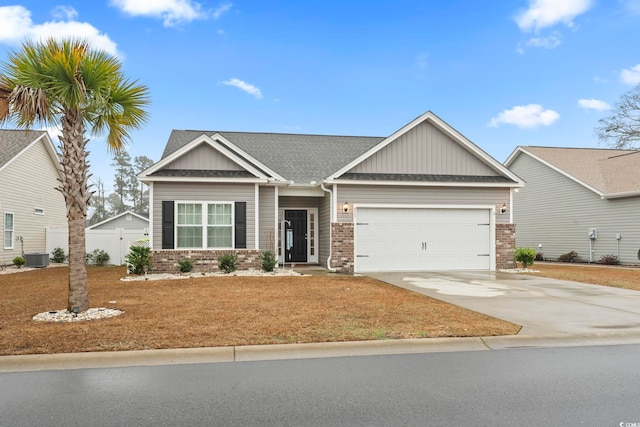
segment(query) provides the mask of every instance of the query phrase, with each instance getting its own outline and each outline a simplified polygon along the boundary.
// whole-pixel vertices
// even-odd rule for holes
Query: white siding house
[[[57,154],[47,131],[0,130],[0,227],[3,233],[2,246],[0,246],[0,265],[10,265],[14,258],[23,254],[23,253],[46,253],[45,228],[57,228],[66,229],[67,225],[65,201],[61,193],[55,189],[59,184],[60,170]]]

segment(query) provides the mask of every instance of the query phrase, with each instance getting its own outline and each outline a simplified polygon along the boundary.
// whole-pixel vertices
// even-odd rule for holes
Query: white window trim
[[[15,214],[12,212],[4,212],[3,217],[3,245],[4,249],[15,249],[14,241],[15,235]],[[12,228],[9,230],[7,230],[6,225],[7,219],[6,221],[7,215],[11,215],[12,217]],[[8,231],[12,232],[11,233],[10,246],[6,246],[6,244],[5,233]]]
[[[231,201],[199,201],[175,201],[174,206],[174,223],[175,249],[180,250],[217,250],[224,249],[226,250],[235,248],[235,202]],[[202,214],[202,220],[200,226],[202,229],[202,247],[179,247],[178,232],[178,204],[200,204],[202,207],[201,216]],[[231,206],[231,247],[207,247],[207,228],[209,227],[207,219],[208,211],[208,205],[214,205],[217,204],[226,204]]]

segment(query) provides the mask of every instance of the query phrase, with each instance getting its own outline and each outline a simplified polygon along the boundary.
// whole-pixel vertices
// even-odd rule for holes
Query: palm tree
[[[62,177],[57,188],[63,195],[66,201],[69,236],[69,280],[68,311],[84,312],[89,308],[85,259],[85,223],[87,207],[92,194],[88,186],[89,170],[86,133],[87,128],[95,135],[105,135],[109,150],[116,151],[123,149],[129,138],[128,130],[140,127],[147,119],[145,108],[149,103],[149,95],[147,87],[124,77],[120,61],[106,52],[91,48],[86,40],[68,39],[61,40],[50,39],[40,42],[27,41],[22,44],[19,50],[12,52],[0,70],[0,123],[14,121],[18,127],[29,127],[35,124],[52,125],[61,125],[60,141]]]

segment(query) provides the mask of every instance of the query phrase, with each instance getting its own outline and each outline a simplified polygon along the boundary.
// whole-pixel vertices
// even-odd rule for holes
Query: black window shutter
[[[162,201],[162,249],[174,249],[174,201]]]
[[[246,235],[247,231],[246,210],[246,202],[235,202],[235,248],[247,248],[247,240]]]

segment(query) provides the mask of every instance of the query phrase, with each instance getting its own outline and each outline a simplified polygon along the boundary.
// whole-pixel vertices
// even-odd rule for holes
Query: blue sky
[[[502,163],[518,144],[576,147],[600,147],[593,131],[598,119],[609,114],[620,96],[640,82],[640,51],[637,46],[640,33],[640,0],[521,0],[269,1],[117,0],[67,1],[31,0],[14,3],[0,1],[0,61],[25,38],[78,35],[122,59],[126,74],[151,88],[150,121],[141,130],[133,132],[129,153],[159,159],[171,129],[186,129],[387,136],[429,109]],[[92,173],[102,178],[109,190],[114,178],[104,140],[94,139],[89,144]]]

